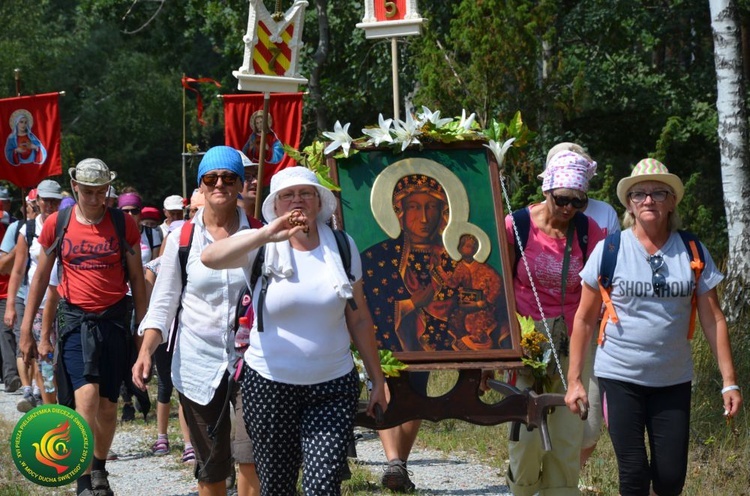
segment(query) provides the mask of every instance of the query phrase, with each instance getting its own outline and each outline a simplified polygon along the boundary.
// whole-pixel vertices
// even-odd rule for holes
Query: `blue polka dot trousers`
[[[253,443],[257,473],[260,479],[262,496],[295,496],[299,469],[303,466],[302,488],[305,496],[340,496],[341,472],[346,463],[346,450],[353,437],[353,427],[359,394],[359,379],[356,370],[336,379],[315,385],[296,385],[282,383],[266,379],[246,365],[241,386],[244,408],[244,420]]]

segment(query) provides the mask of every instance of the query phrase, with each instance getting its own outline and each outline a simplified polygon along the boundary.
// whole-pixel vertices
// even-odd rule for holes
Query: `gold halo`
[[[18,116],[21,114],[25,115],[27,117],[28,125],[28,129],[33,128],[34,120],[32,114],[28,110],[24,109],[18,109],[12,113],[9,120],[9,124],[12,131],[15,131],[15,122]]]

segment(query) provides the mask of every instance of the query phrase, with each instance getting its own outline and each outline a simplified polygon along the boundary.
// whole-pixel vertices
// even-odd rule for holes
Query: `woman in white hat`
[[[686,478],[690,419],[691,385],[693,374],[690,340],[692,332],[691,316],[696,308],[704,334],[717,359],[723,382],[721,393],[725,414],[730,417],[737,415],[742,401],[734,370],[726,322],[718,301],[716,287],[723,278],[705,247],[695,239],[689,253],[687,237],[677,231],[680,221],[676,208],[684,194],[683,182],[656,159],[640,160],[630,175],[618,182],[617,195],[626,210],[619,245],[612,236],[598,245],[581,274],[583,282],[581,302],[576,315],[571,342],[566,403],[573,412],[579,412],[578,402],[588,400],[580,377],[586,349],[596,329],[604,297],[598,286],[604,250],[616,253],[616,266],[611,275],[611,309],[609,303],[600,331],[594,371],[599,381],[606,422],[618,461],[620,493],[624,496],[656,494],[661,496],[680,494]],[[644,442],[644,432],[648,432],[650,460]]]
[[[359,252],[350,237],[352,284],[346,275],[332,229],[325,224],[337,206],[333,193],[319,183],[314,173],[303,167],[292,167],[281,171],[272,177],[270,194],[263,203],[263,214],[269,225],[241,233],[207,247],[200,259],[211,268],[243,267],[249,281],[251,268],[261,246],[265,245],[263,271],[269,276],[264,305],[259,309],[259,290],[254,292],[255,321],[252,329],[242,384],[245,421],[254,444],[257,469],[264,494],[295,494],[300,466],[304,466],[302,484],[305,494],[339,494],[341,473],[346,463],[346,448],[352,438],[354,418],[359,396],[359,378],[349,350],[350,338],[357,347],[373,384],[368,413],[373,415],[376,403],[385,411],[387,406],[384,380],[375,343],[373,322],[364,298]],[[353,298],[355,305],[346,303]]]

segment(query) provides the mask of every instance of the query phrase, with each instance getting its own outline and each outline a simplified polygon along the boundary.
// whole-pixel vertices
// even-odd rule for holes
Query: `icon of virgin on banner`
[[[9,164],[13,166],[19,166],[23,164],[34,164],[38,165],[44,163],[47,157],[47,152],[45,146],[33,132],[34,119],[30,112],[25,109],[18,109],[12,113],[9,122],[11,132],[7,138],[5,148],[5,157]]]
[[[60,130],[58,100],[58,93],[45,94],[4,99],[0,99],[0,128],[7,124],[4,145],[4,151],[0,160],[0,179],[5,179],[20,187],[27,188],[35,187],[40,181],[48,177],[61,174],[62,168],[60,153]]]

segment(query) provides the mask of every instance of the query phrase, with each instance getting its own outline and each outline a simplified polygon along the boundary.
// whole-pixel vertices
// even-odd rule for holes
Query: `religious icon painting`
[[[392,350],[401,361],[415,362],[518,360],[521,352],[515,308],[504,226],[504,215],[496,163],[493,155],[478,143],[464,143],[459,146],[435,145],[399,154],[383,149],[365,149],[346,159],[331,160],[333,180],[341,187],[338,219],[356,242],[361,254],[365,294],[376,326],[376,339],[380,348]]]

